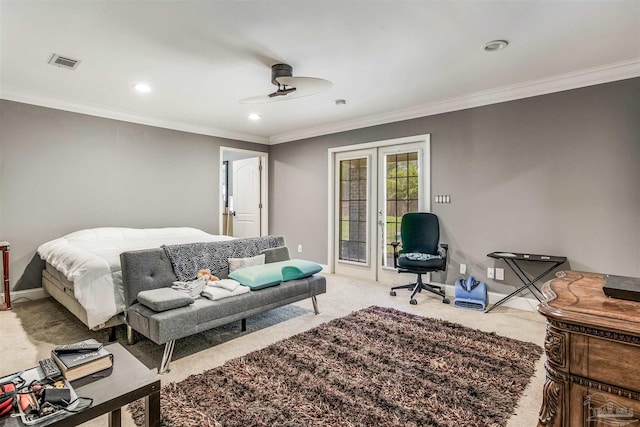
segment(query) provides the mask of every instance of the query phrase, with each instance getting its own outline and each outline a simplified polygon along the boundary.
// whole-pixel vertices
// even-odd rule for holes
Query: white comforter
[[[93,328],[100,325],[116,314],[124,311],[124,298],[119,254],[125,251],[158,247],[165,245],[229,240],[233,237],[209,234],[199,229],[183,227],[152,229],[113,228],[106,227],[78,231],[43,244],[37,250],[40,257],[66,276],[66,278],[74,283],[74,295],[87,312],[88,327]]]

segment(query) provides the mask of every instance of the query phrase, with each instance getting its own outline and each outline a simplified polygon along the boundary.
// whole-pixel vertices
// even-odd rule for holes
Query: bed
[[[124,323],[121,314],[125,308],[120,261],[120,254],[125,251],[155,248],[166,245],[200,242],[208,242],[230,240],[234,237],[209,234],[201,230],[187,227],[179,227],[144,229],[103,227],[77,231],[43,244],[38,248],[37,253],[45,262],[42,280],[43,288],[53,297],[91,329],[102,329]]]

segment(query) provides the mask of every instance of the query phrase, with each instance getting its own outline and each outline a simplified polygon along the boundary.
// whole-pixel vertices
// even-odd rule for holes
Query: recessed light
[[[255,113],[250,113],[252,114],[249,114],[248,118],[253,121],[257,121],[261,119],[261,116],[259,114]]]
[[[144,83],[140,83],[133,85],[134,89],[139,92],[143,93],[147,93],[151,91],[151,87],[148,85]]]
[[[494,40],[489,42],[484,45],[483,49],[488,52],[492,52],[496,51],[501,50],[507,47],[509,43],[507,40]]]

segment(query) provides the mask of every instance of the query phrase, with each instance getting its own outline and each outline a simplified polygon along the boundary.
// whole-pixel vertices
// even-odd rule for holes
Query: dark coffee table
[[[69,415],[52,423],[43,422],[35,425],[36,427],[49,425],[60,426],[74,426],[108,413],[109,417],[109,426],[116,427],[121,426],[121,407],[141,398],[145,398],[145,404],[146,426],[160,426],[160,379],[155,370],[150,370],[119,344],[115,343],[105,346],[113,355],[114,366],[111,374],[104,378],[97,379],[87,384],[81,385],[86,379],[81,379],[71,384],[77,395],[93,399],[93,405],[81,412]],[[25,426],[19,418],[9,417],[0,420],[0,426],[4,427],[17,426]]]

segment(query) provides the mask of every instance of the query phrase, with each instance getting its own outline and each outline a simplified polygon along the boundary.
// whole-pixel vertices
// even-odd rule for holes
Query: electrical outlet
[[[494,268],[487,268],[487,278],[490,279],[494,279]]]
[[[298,253],[302,253],[303,251],[303,249],[302,244],[299,244],[297,249]]]
[[[504,269],[502,268],[496,268],[495,271],[496,280],[504,280]]]
[[[466,264],[460,264],[459,270],[460,274],[465,274],[466,272]]]

